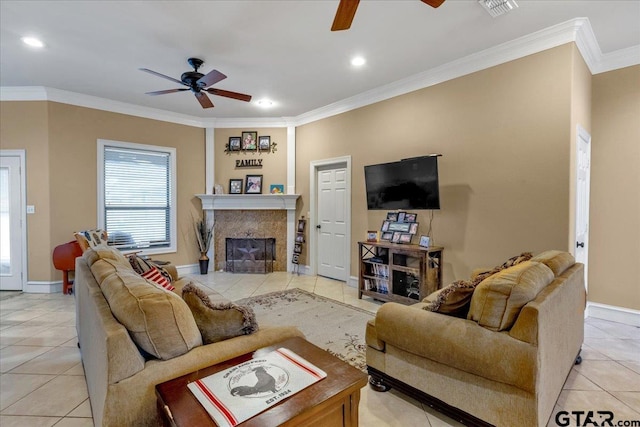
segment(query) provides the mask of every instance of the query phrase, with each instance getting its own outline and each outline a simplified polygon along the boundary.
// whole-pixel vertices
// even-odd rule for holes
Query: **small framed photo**
[[[292,263],[295,264],[299,264],[299,255],[298,253],[294,253],[292,257]]]
[[[393,233],[391,232],[383,232],[381,235],[381,236],[380,240],[385,241],[391,241],[392,237],[393,237]]]
[[[284,185],[282,184],[271,184],[270,187],[270,194],[284,194]]]
[[[263,175],[246,175],[246,179],[245,192],[247,194],[262,194],[262,181]]]
[[[428,248],[430,243],[430,238],[427,236],[422,235],[420,238],[419,245],[419,246],[423,247]]]
[[[241,137],[229,137],[229,142],[228,147],[229,151],[240,151],[241,149]]]
[[[302,252],[302,245],[299,243],[295,243],[294,248],[294,253],[298,254]]]
[[[303,233],[297,233],[296,235],[295,242],[298,243],[303,243],[305,242],[304,235]]]
[[[243,186],[243,179],[230,179],[229,182],[229,194],[242,194]]]
[[[397,222],[405,222],[405,218],[406,212],[398,212]]]
[[[257,143],[258,145],[257,136],[257,131],[242,131],[242,150],[254,151],[257,150]]]
[[[399,243],[400,239],[400,237],[402,233],[398,232],[394,232],[392,236],[391,241],[393,243]]]
[[[297,232],[301,232],[300,233],[304,232],[305,227],[306,223],[306,220],[304,219],[299,219],[297,225]]]
[[[419,223],[415,222],[414,222],[410,224],[409,234],[413,235],[417,234]]]
[[[386,232],[390,229],[389,228],[390,221],[384,221],[381,228],[381,231]]]
[[[404,219],[405,222],[412,223],[416,222],[417,216],[417,214],[415,213],[406,213]]]
[[[399,239],[399,243],[410,243],[411,241],[412,235],[407,233],[401,233]]]
[[[388,212],[387,215],[386,220],[390,222],[397,222],[398,220],[398,213],[396,212]]]
[[[368,231],[367,234],[367,242],[377,242],[378,240],[378,235],[377,231]]]
[[[261,151],[269,151],[271,146],[270,140],[270,136],[259,136],[258,149]]]

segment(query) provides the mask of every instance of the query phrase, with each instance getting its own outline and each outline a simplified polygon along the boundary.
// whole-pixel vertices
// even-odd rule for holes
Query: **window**
[[[176,197],[175,148],[162,147],[103,140],[98,140],[98,225],[108,231],[109,243],[122,250],[142,250],[145,254],[176,252]]]

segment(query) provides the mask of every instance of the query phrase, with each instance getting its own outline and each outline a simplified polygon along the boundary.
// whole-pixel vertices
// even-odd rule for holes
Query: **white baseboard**
[[[349,287],[358,288],[358,277],[352,276],[350,276],[346,283]]]
[[[198,274],[200,273],[200,269],[199,264],[193,264],[189,265],[175,266],[179,277],[190,274]]]
[[[591,317],[616,322],[626,324],[632,326],[640,327],[640,311],[621,307],[592,302],[587,303],[586,311],[587,317]]]
[[[22,292],[29,293],[61,293],[63,289],[62,281],[46,282],[48,281],[28,281]]]

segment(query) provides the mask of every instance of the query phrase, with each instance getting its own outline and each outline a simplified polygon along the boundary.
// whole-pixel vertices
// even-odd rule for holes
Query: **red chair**
[[[53,261],[54,267],[58,270],[62,270],[63,274],[63,294],[71,294],[73,290],[73,281],[69,281],[69,272],[75,272],[75,259],[83,253],[78,243],[74,240],[56,247],[53,252]]]

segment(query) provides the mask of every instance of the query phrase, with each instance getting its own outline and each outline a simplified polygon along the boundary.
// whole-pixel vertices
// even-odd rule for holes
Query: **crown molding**
[[[0,87],[0,101],[35,101],[46,100],[191,126],[205,128],[221,128],[280,127],[299,126],[444,82],[568,43],[575,42],[591,73],[596,74],[640,64],[640,45],[634,46],[609,53],[603,55],[588,18],[576,18],[496,46],[392,83],[385,85],[293,117],[253,118],[199,118],[157,109],[130,104],[52,88],[38,87]]]

